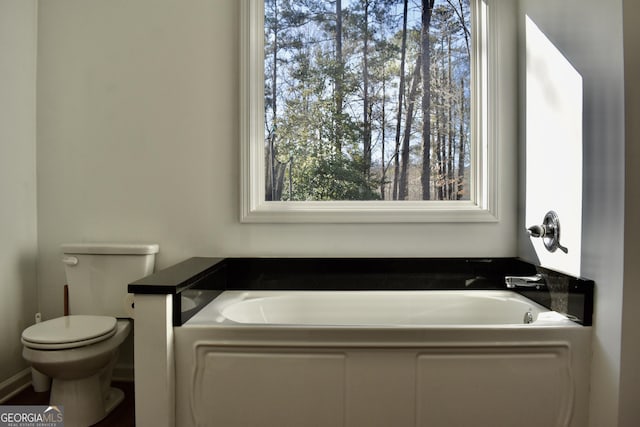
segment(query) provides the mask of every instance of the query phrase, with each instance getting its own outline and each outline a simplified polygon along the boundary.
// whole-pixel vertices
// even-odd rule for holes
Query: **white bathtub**
[[[553,326],[575,326],[566,316],[552,311],[514,292],[490,290],[490,291],[350,291],[339,292],[311,291],[227,291],[193,317],[186,325],[247,324],[310,326],[417,327],[424,327],[448,325],[453,326],[481,327],[487,325],[520,325],[525,324]]]
[[[176,419],[179,426],[296,426],[405,427],[414,426],[564,426],[581,427],[587,424],[590,330],[511,291],[370,291],[338,292],[288,291],[232,292],[226,291],[182,326],[174,328],[176,371]]]

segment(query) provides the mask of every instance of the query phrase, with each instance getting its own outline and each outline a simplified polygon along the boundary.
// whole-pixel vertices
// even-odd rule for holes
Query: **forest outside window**
[[[495,176],[489,127],[488,64],[487,22],[488,0],[304,0],[243,1],[242,60],[242,220],[248,222],[421,222],[495,221],[492,180]]]

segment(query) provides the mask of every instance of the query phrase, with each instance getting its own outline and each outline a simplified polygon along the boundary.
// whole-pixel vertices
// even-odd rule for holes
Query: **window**
[[[489,98],[492,47],[488,43],[488,0],[430,0],[429,36],[425,42],[421,30],[423,16],[420,3],[388,0],[313,0],[298,2],[282,0],[246,1],[242,3],[241,151],[242,163],[242,221],[247,222],[468,222],[497,221],[495,143],[490,137],[494,105]],[[424,85],[424,48],[428,46],[429,85]],[[428,98],[423,96],[425,86],[431,86]],[[427,110],[431,120],[422,120]]]

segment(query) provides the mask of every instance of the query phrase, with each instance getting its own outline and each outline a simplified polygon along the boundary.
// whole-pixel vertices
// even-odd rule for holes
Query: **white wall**
[[[524,167],[525,171],[525,222],[526,226],[541,225],[548,212],[556,212],[560,228],[558,248],[552,252],[547,249],[542,238],[531,238],[527,243],[531,244],[540,265],[574,275],[580,275],[582,221],[583,109],[583,80],[579,72],[529,16],[524,16],[523,39],[520,44],[522,61],[521,68],[524,90],[520,93],[522,112],[521,133],[524,137],[525,157]]]
[[[630,236],[625,236],[625,182],[625,130],[624,126],[625,90],[623,55],[622,0],[520,0],[521,18],[528,14],[583,78],[583,172],[582,217],[560,218],[562,222],[582,221],[582,242],[579,273],[596,281],[590,415],[590,426],[618,426],[621,387],[622,330],[624,246]],[[529,239],[524,232],[524,221],[519,236],[519,255],[534,261],[536,257],[531,253]],[[550,192],[550,198],[567,198],[573,195]],[[563,167],[566,163],[562,160],[549,166],[549,172],[553,174],[553,166]],[[629,45],[637,46],[638,38],[627,40]],[[529,196],[521,193],[521,205]],[[629,324],[633,331],[637,331],[637,326]],[[553,257],[561,257],[562,253],[555,253]]]
[[[36,272],[37,239],[36,216],[36,85],[36,0],[0,0],[0,386],[27,367],[21,356],[22,346],[20,340],[22,330],[32,323],[37,309]]]
[[[640,159],[640,83],[640,50],[637,45],[640,38],[640,3],[636,0],[624,0],[623,9],[624,14],[625,108],[625,137],[626,141],[625,162],[626,177],[625,194],[625,231],[624,254],[624,283],[622,327],[622,347],[620,401],[620,425],[627,427],[637,426],[640,419],[640,405],[638,405],[638,396],[640,392],[640,370],[637,366],[640,362],[640,331],[637,313],[640,302],[640,242]]]
[[[502,180],[501,223],[476,225],[301,225],[239,224],[239,11],[237,0],[195,0],[183,3],[172,0],[105,1],[63,0],[39,4],[38,144],[38,169],[39,267],[42,310],[46,318],[61,313],[58,301],[64,281],[58,246],[67,241],[147,241],[160,243],[159,266],[164,267],[192,256],[515,256],[515,187],[513,178]],[[515,144],[502,147],[507,161],[506,176],[515,175]],[[515,124],[514,106],[504,105],[501,117],[512,117]],[[506,37],[504,43],[515,43]]]

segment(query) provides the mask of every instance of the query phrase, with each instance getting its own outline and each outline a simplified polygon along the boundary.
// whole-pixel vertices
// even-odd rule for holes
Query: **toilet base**
[[[55,405],[62,406],[64,410],[64,422],[66,427],[84,427],[92,425],[100,421],[116,408],[124,400],[124,392],[111,386],[106,393],[103,393],[103,386],[99,374],[88,378],[68,381],[56,379],[53,380],[50,398],[50,405]]]
[[[117,388],[111,387],[104,400],[105,412],[105,416],[114,410],[124,399],[125,395],[123,391]]]

